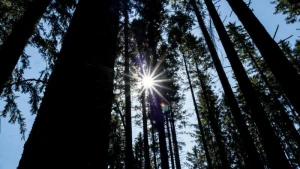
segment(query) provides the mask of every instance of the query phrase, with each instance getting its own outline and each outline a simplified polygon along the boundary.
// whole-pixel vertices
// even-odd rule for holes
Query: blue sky
[[[8,123],[8,119],[1,118],[0,148],[0,169],[16,169],[23,150],[24,140],[21,140],[21,136],[19,133],[19,127],[17,124],[13,125]],[[278,24],[280,25],[277,35],[275,39],[277,41],[284,39],[290,35],[294,35],[290,40],[293,45],[295,41],[300,35],[300,31],[295,30],[300,27],[299,23],[292,25],[286,25],[284,20],[284,16],[280,15],[273,15],[274,9],[274,5],[269,4],[271,0],[252,0],[251,8],[253,8],[256,15],[266,28],[271,35],[273,36],[274,33]],[[33,78],[38,76],[38,72],[44,68],[45,68],[45,64],[40,58],[40,56],[36,50],[29,47],[25,50],[32,56],[31,61],[31,68],[24,73],[27,78]],[[27,102],[28,102],[28,96],[19,94],[21,95],[17,102],[21,110],[26,118],[27,129],[26,136],[26,140],[31,128],[34,121],[35,116],[30,116],[30,107]],[[231,10],[226,1],[222,0],[217,4],[221,6],[220,7],[219,11],[221,11],[221,18],[225,18],[226,14],[228,16],[225,23],[229,21],[238,21],[234,14],[229,18]],[[191,150],[192,145],[193,147],[192,139],[185,135],[180,135],[180,140],[185,142],[187,146],[184,149],[183,156],[185,152]],[[187,98],[185,107],[189,112],[193,112],[192,100],[190,94],[190,90],[186,94]],[[227,67],[228,63],[224,58],[220,59],[223,60],[223,65]],[[218,47],[220,48],[220,52],[225,57],[222,47]],[[190,116],[190,120],[196,123],[195,118]],[[3,101],[0,101],[0,111],[3,106]],[[138,130],[134,129],[134,136]],[[198,30],[196,30],[199,34],[202,33]],[[183,161],[186,159],[182,159]]]

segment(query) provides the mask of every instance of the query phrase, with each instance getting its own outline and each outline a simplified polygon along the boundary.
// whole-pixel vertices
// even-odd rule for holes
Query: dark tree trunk
[[[287,159],[281,146],[280,141],[277,137],[259,100],[258,94],[254,89],[242,64],[238,57],[238,56],[222,22],[211,0],[205,0],[206,5],[210,15],[211,15],[212,19],[224,48],[240,88],[242,92],[246,102],[249,107],[252,117],[256,124],[262,138],[262,143],[268,159],[269,165],[273,168],[277,168],[281,165],[282,167],[287,169],[291,167]]]
[[[159,95],[155,92],[152,93],[154,94],[150,96],[151,113],[155,115],[156,116],[155,121],[155,127],[157,128],[159,137],[160,152],[161,164],[161,168],[164,169],[169,169],[169,165],[167,147],[166,141],[165,126],[165,121],[161,106],[161,100],[162,100]],[[155,27],[154,26],[154,20],[159,18],[155,18],[156,16],[160,16],[155,12],[161,12],[155,9],[157,4],[155,3],[163,3],[160,1],[155,1],[149,0],[148,5],[148,20],[149,23],[148,28],[148,43],[150,52],[152,56],[151,73],[155,74],[154,75],[154,76],[160,73],[160,71],[155,69],[155,67],[159,65],[157,65],[157,60],[159,59],[156,51],[157,45],[156,38],[154,31]],[[158,92],[159,91],[161,90],[157,88]]]
[[[149,153],[149,148],[148,135],[147,120],[148,118],[146,110],[145,92],[146,91],[143,91],[142,94],[142,106],[143,122],[143,127],[144,143],[145,165],[145,169],[151,169]]]
[[[168,134],[168,140],[169,148],[171,163],[171,168],[174,169],[175,169],[175,165],[174,161],[173,150],[171,138],[171,135],[169,123],[169,119],[168,115],[169,117],[169,112],[167,112],[166,117],[167,130]]]
[[[199,10],[197,6],[196,5],[195,0],[190,0],[191,5],[192,5],[204,37],[211,55],[213,61],[217,72],[220,79],[221,84],[225,93],[226,100],[229,106],[233,116],[236,125],[240,134],[241,139],[243,143],[243,147],[245,148],[246,153],[248,156],[251,166],[248,168],[259,169],[264,169],[264,166],[260,158],[251,136],[246,125],[245,119],[243,117],[240,109],[229,82],[227,78],[215,48],[213,43],[210,37]]]
[[[49,80],[40,108],[34,123],[29,137],[24,146],[24,150],[19,164],[18,169],[25,169],[60,168],[106,168],[107,164],[111,111],[113,93],[114,63],[116,54],[117,34],[119,25],[119,3],[114,0],[104,0],[100,1],[86,0],[80,0],[73,17],[64,40],[60,54]]]
[[[174,153],[175,159],[176,169],[181,169],[181,165],[180,160],[179,151],[177,139],[176,129],[175,127],[174,114],[171,103],[170,105],[170,114],[171,116],[170,123],[172,135],[173,146],[174,148]]]
[[[194,93],[190,77],[186,61],[186,59],[183,53],[182,53],[184,61],[184,63],[188,79],[192,97],[195,111],[198,123],[198,124],[200,131],[203,144],[208,165],[208,168],[211,169],[212,169],[212,162],[210,157],[209,152],[207,145],[207,140],[206,142],[205,134],[203,128],[203,127],[200,116],[198,109],[198,108],[194,94]],[[223,164],[223,157],[222,159],[221,158]],[[226,158],[225,162],[225,164],[227,160]],[[221,156],[224,154],[220,154]],[[217,135],[216,132],[215,135]],[[220,150],[220,147],[219,148]],[[227,163],[228,165],[228,162]]]
[[[296,110],[300,115],[300,106],[299,102],[300,98],[300,77],[297,71],[289,61],[282,51],[278,45],[272,38],[268,33],[264,27],[256,17],[251,10],[243,0],[227,0],[232,9],[236,14],[239,19],[244,26],[247,31],[259,50],[262,56],[272,72],[284,91],[286,95]]]
[[[154,125],[152,120],[150,120],[151,122],[151,130],[152,134],[151,132],[152,138],[152,148],[153,154],[154,168],[157,169],[158,169],[157,161],[156,156],[156,142],[155,138]]]
[[[29,39],[33,33],[37,23],[45,12],[48,6],[53,0],[33,0],[28,6],[24,14],[20,19],[20,20],[16,22],[12,30],[12,31],[4,42],[0,49],[0,95],[3,91],[4,85],[9,79],[14,69],[17,64],[19,59],[23,52],[25,47],[27,44]]]
[[[126,138],[125,161],[125,168],[128,169],[133,169],[133,159],[132,140],[132,131],[131,112],[131,98],[129,69],[129,57],[130,59],[129,53],[129,49],[128,44],[129,46],[128,27],[129,23],[128,8],[128,0],[123,0],[123,4],[124,22],[124,43],[125,49],[124,47],[125,53],[125,70],[124,74],[125,88],[125,107],[126,121],[125,134]]]

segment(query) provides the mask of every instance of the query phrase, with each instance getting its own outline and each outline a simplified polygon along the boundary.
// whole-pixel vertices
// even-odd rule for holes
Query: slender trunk
[[[180,158],[179,154],[179,150],[178,146],[177,137],[175,125],[174,116],[174,112],[173,112],[171,104],[170,105],[170,112],[171,116],[170,123],[172,135],[173,145],[174,149],[174,153],[175,159],[176,169],[181,169]]]
[[[157,161],[156,156],[156,145],[155,136],[154,129],[154,125],[152,120],[150,120],[151,122],[151,129],[152,135],[151,133],[152,137],[152,146],[153,144],[152,148],[153,154],[154,168],[157,169],[158,169]]]
[[[243,143],[243,147],[245,148],[246,153],[248,156],[251,166],[248,168],[259,169],[264,169],[264,166],[260,158],[256,148],[254,144],[254,142],[248,130],[245,119],[244,119],[233,92],[227,77],[221,63],[213,43],[210,37],[198,8],[196,5],[195,0],[189,0],[192,5],[201,29],[209,50],[216,69],[221,82],[221,84],[225,93],[226,100],[230,108],[236,125],[240,134],[241,139]]]
[[[168,136],[169,149],[171,161],[171,168],[174,169],[175,169],[175,165],[174,161],[173,150],[171,138],[171,135],[169,123],[169,119],[168,115],[169,117],[169,112],[167,112],[166,119],[167,128]]]
[[[206,5],[209,12],[211,16],[222,43],[225,51],[230,62],[236,78],[244,97],[245,97],[246,102],[250,109],[251,115],[256,124],[262,138],[263,146],[265,150],[269,163],[272,168],[277,168],[281,165],[282,167],[287,169],[291,167],[287,159],[281,146],[280,141],[276,135],[261,104],[257,93],[254,89],[242,64],[238,57],[238,56],[222,22],[211,0],[205,0]]]
[[[190,76],[189,74],[187,65],[185,57],[183,53],[182,53],[184,61],[184,63],[188,79],[190,88],[193,101],[195,111],[198,123],[200,130],[201,136],[206,157],[208,166],[209,169],[212,169],[212,162],[209,154],[209,150],[208,149],[206,140],[205,135],[203,128],[203,127],[200,116],[197,106],[196,100],[194,94],[193,88],[191,82]],[[220,152],[222,164],[224,168],[228,168],[229,168],[229,164],[228,167],[227,167],[226,163],[227,161],[227,165],[228,164],[227,159],[224,159],[222,155],[225,155],[221,153]],[[219,149],[221,149],[222,148],[220,146]],[[215,135],[218,135],[216,132]],[[221,151],[223,150],[219,150]]]
[[[42,16],[46,11],[47,7],[53,0],[33,0],[29,5],[24,14],[17,23],[16,22],[12,30],[12,31],[4,42],[0,49],[0,96],[3,90],[4,85],[9,79],[14,69],[17,64],[19,59],[22,54],[27,43],[30,37],[33,33],[36,25]]]
[[[146,110],[145,93],[145,91],[143,91],[142,96],[142,105],[143,121],[143,127],[144,143],[145,165],[145,169],[151,169],[149,153],[149,148],[148,135],[147,120],[148,118]]]
[[[119,23],[119,3],[114,0],[104,0],[100,1],[86,0],[80,0],[73,17],[64,40],[59,56],[49,80],[39,111],[34,123],[29,137],[24,146],[23,154],[19,163],[18,169],[25,169],[58,168],[99,168],[103,168],[107,167],[107,163],[109,138],[111,111],[113,96],[114,60],[115,62],[117,38]],[[102,23],[106,23],[104,27]]]
[[[286,95],[298,113],[299,116],[300,112],[300,106],[299,102],[300,98],[300,77],[297,71],[289,61],[282,51],[278,45],[272,38],[268,33],[264,27],[256,17],[251,10],[243,0],[227,0],[232,9],[236,14],[239,19],[253,40],[265,61],[274,75],[279,84],[280,84]]]
[[[128,0],[123,0],[124,23],[124,36],[125,50],[125,70],[124,74],[125,88],[125,104],[126,124],[125,130],[126,140],[126,146],[125,152],[126,156],[125,157],[125,168],[128,169],[133,169],[134,165],[133,164],[133,159],[132,140],[132,131],[131,112],[131,98],[129,69],[129,51],[128,43],[129,45],[128,28],[129,21],[128,10]]]

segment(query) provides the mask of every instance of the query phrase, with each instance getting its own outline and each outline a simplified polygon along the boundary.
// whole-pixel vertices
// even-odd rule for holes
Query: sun
[[[145,88],[150,88],[154,86],[154,79],[150,76],[144,76],[142,80],[142,84],[144,87]]]

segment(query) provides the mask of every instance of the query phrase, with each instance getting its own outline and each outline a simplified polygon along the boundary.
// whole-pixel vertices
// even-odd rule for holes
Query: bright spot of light
[[[150,76],[144,76],[142,80],[142,81],[144,88],[149,88],[153,87],[154,83],[154,79]]]

